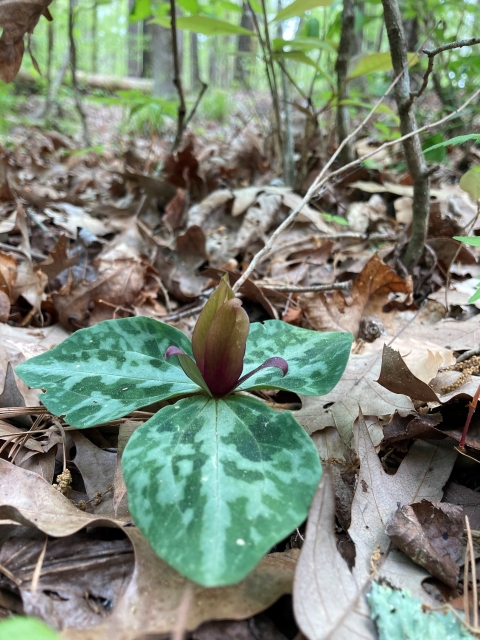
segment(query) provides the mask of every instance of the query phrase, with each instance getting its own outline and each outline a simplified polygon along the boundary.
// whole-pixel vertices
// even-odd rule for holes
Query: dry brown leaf
[[[469,350],[477,347],[480,342],[480,315],[476,315],[468,320],[462,321],[457,321],[451,318],[445,319],[435,324],[423,324],[415,322],[405,328],[402,334],[402,338],[406,340],[413,338],[420,341],[427,340],[442,347],[445,347],[454,351]]]
[[[53,302],[59,314],[59,319],[62,325],[68,329],[90,326],[102,320],[125,316],[134,305],[143,303],[141,292],[145,286],[151,270],[149,263],[141,259],[136,251],[122,245],[96,259],[93,264],[98,270],[98,278],[92,281],[84,280],[72,288],[70,283],[57,293],[52,295]],[[152,277],[154,289],[158,290],[158,282]]]
[[[42,272],[40,268],[35,266],[30,260],[26,260],[19,265],[17,269],[17,277],[13,291],[15,300],[21,296],[41,315],[41,303],[46,299],[45,288],[48,283],[48,277]]]
[[[108,222],[104,222],[92,216],[86,212],[84,208],[76,206],[66,202],[55,202],[55,209],[51,208],[44,208],[44,213],[53,220],[54,224],[64,229],[71,238],[77,238],[77,233],[78,229],[86,230],[91,236],[94,241],[99,236],[104,236],[112,232],[113,228]]]
[[[374,623],[370,619],[368,608],[361,597],[364,584],[358,584],[338,550],[336,537],[334,532],[335,516],[335,494],[331,474],[327,471],[324,475],[315,495],[309,514],[305,541],[302,548],[296,571],[294,585],[294,609],[297,622],[304,635],[310,640],[374,640],[376,636]]]
[[[124,449],[132,433],[143,423],[127,419],[123,419],[119,427],[116,466],[113,484],[113,505],[115,517],[125,518],[130,516],[128,506],[126,486],[122,471],[121,462]]]
[[[12,299],[14,299],[14,288],[17,276],[17,261],[11,256],[4,253],[0,253],[0,322],[5,323],[9,318]]]
[[[78,257],[78,253],[72,257],[68,257],[68,245],[66,235],[61,235],[53,249],[50,252],[46,260],[38,265],[48,278],[48,282],[52,280],[59,274],[66,269],[76,264]]]
[[[131,542],[124,534],[113,540],[100,529],[79,532],[70,536],[48,540],[36,591],[32,586],[35,569],[45,541],[45,536],[32,528],[9,538],[2,546],[0,552],[0,563],[20,581],[19,589],[25,614],[40,617],[51,626],[61,629],[67,626],[84,630],[100,624],[117,604],[131,577],[135,560]],[[2,579],[8,589],[8,580]]]
[[[176,241],[176,252],[171,255],[169,259],[175,266],[174,270],[170,277],[171,283],[169,288],[174,295],[180,293],[180,299],[183,297],[187,298],[196,297],[200,295],[207,285],[207,280],[203,277],[197,274],[198,268],[208,260],[208,255],[206,251],[206,240],[205,235],[200,226],[193,225],[186,230],[184,234],[177,236]]]
[[[401,394],[416,400],[427,402],[438,402],[438,397],[431,387],[427,384],[413,375],[405,363],[399,352],[384,344],[382,359],[382,365],[379,377],[377,381],[380,385],[396,394]]]
[[[387,209],[384,199],[378,194],[374,194],[367,202],[354,202],[349,205],[346,212],[346,218],[352,231],[362,233],[366,233],[369,229],[372,223],[377,223],[380,221],[388,221],[388,218],[386,217]]]
[[[341,291],[336,290],[330,294],[320,293],[309,293],[299,297],[299,303],[312,327],[317,330],[323,331],[338,330],[350,331],[357,337],[362,318],[375,317],[381,320],[384,315],[383,308],[389,300],[390,293],[400,293],[410,295],[412,291],[412,282],[410,276],[405,280],[398,276],[392,268],[385,264],[376,253],[367,263],[355,280],[352,287],[351,296],[346,298]]]
[[[109,451],[105,451],[94,444],[79,431],[72,431],[70,434],[75,445],[76,451],[73,461],[81,474],[85,486],[85,490],[92,505],[93,512],[98,515],[103,515],[109,517],[114,517],[113,500],[113,491],[108,488],[113,484],[117,459],[117,454]],[[98,492],[103,494],[98,505],[95,504],[95,498]]]
[[[356,551],[355,567],[353,572],[359,585],[370,578],[373,554],[380,559],[379,573],[388,579],[393,587],[404,588],[397,581],[399,572],[394,557],[388,558],[382,565],[382,560],[388,555],[390,548],[390,541],[385,531],[387,523],[400,504],[409,504],[423,500],[437,501],[441,500],[444,486],[451,473],[457,454],[452,448],[416,440],[394,476],[386,474],[372,443],[364,422],[360,418],[358,432],[358,456],[360,460],[360,472],[352,508],[352,523],[348,532],[355,545]],[[422,581],[424,572],[411,563],[411,569]],[[411,580],[415,583],[416,577]]]
[[[48,8],[52,0],[1,0],[0,5],[0,27],[4,28],[0,41],[0,78],[6,82],[11,82],[16,76],[21,65],[24,51],[24,37],[26,33],[31,34],[42,14],[50,20],[51,18]]]
[[[433,575],[452,588],[456,588],[460,569],[457,563],[462,555],[464,520],[462,508],[444,503],[423,500],[411,505],[403,505],[396,510],[387,525],[386,530],[388,535],[395,544],[399,548],[415,562],[426,569]]]
[[[414,408],[411,400],[405,396],[393,393],[382,387],[376,382],[381,368],[381,357],[379,351],[375,354],[361,355],[351,354],[345,371],[340,381],[332,391],[323,397],[302,397],[302,409],[295,413],[295,417],[309,434],[331,427],[337,429],[345,446],[350,446],[353,433],[353,425],[359,414],[360,408],[364,416],[390,416],[396,412],[409,412]]]
[[[181,600],[187,585],[192,585],[194,592],[192,606],[187,617],[187,629],[193,629],[206,620],[247,618],[267,608],[281,596],[291,592],[296,562],[295,552],[291,550],[288,554],[272,554],[264,558],[244,581],[230,587],[205,588],[190,582],[158,558],[140,532],[134,527],[123,527],[120,521],[90,514],[80,511],[66,498],[38,475],[18,468],[0,458],[0,519],[6,519],[36,528],[54,538],[62,538],[75,533],[86,527],[100,526],[118,527],[128,535],[135,548],[135,569],[131,580],[113,612],[102,624],[92,629],[78,631],[74,629],[63,630],[62,635],[66,640],[103,640],[107,637],[117,640],[135,640],[139,637],[170,632],[175,625]]]
[[[461,506],[465,515],[469,517],[471,529],[480,530],[480,493],[460,484],[450,481],[445,488],[444,501],[448,503]]]

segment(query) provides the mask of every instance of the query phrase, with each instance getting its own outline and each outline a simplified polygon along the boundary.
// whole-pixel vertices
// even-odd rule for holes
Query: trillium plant
[[[30,387],[46,389],[41,401],[53,413],[77,428],[86,428],[122,417],[135,409],[168,399],[174,402],[164,407],[134,432],[123,453],[122,464],[131,515],[158,555],[182,574],[205,587],[236,584],[250,572],[265,553],[304,521],[322,472],[315,445],[290,412],[273,410],[250,392],[260,389],[283,389],[303,395],[325,395],[336,385],[346,367],[352,340],[351,333],[324,333],[298,328],[276,320],[250,325],[247,315],[229,285],[226,275],[203,308],[190,341],[180,330],[146,316],[106,321],[73,334],[59,346],[18,366],[15,371]]]

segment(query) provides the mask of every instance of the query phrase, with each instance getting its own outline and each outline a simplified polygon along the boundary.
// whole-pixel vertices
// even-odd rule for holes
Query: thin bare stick
[[[191,583],[187,583],[183,592],[181,600],[177,610],[177,619],[171,636],[171,640],[183,640],[185,635],[185,631],[187,627],[188,615],[193,599],[193,588]]]
[[[478,595],[477,588],[476,565],[476,559],[474,551],[472,535],[471,529],[468,516],[465,516],[465,520],[467,535],[467,548],[464,572],[464,594],[467,592],[465,613],[467,618],[467,621],[470,622],[468,613],[467,613],[469,605],[468,592],[469,591],[468,584],[469,570],[467,564],[467,552],[471,563],[472,585],[473,607],[473,615],[472,626],[474,629],[478,629]]]
[[[42,569],[47,547],[48,539],[48,535],[47,535],[42,549],[35,567],[32,578],[31,587],[31,593],[34,594],[36,593]]]
[[[417,92],[412,92],[410,95],[410,105],[414,98],[422,95],[427,86],[429,78],[433,70],[435,56],[447,50],[480,44],[480,37],[473,38],[456,41],[441,46],[431,50],[423,49],[423,52],[429,57],[427,69],[424,75],[421,86]]]
[[[468,106],[480,93],[480,88],[466,100],[458,109],[435,122],[426,125],[396,140],[386,142],[371,152],[331,173],[328,177],[324,177],[326,172],[350,138],[356,136],[380,105],[382,100],[392,87],[393,82],[386,93],[376,104],[364,120],[339,146],[336,151],[309,188],[303,199],[271,236],[264,246],[253,258],[246,270],[232,288],[235,292],[241,287],[262,259],[270,250],[281,233],[290,226],[302,209],[323,186],[327,181],[352,169],[377,153],[392,146],[396,145],[406,139],[440,125],[456,116]]]
[[[175,0],[170,0],[171,26],[172,48],[174,71],[174,77],[173,81],[177,89],[179,101],[177,120],[177,130],[175,139],[171,150],[174,151],[179,147],[182,139],[185,126],[186,108],[182,83],[181,79],[178,48],[176,17],[176,11]]]
[[[185,121],[185,128],[186,128],[194,116],[201,101],[203,96],[208,88],[208,84],[202,81],[202,86],[198,96],[188,116]]]
[[[273,291],[298,293],[307,292],[320,292],[334,290],[350,290],[353,281],[328,284],[304,286],[290,285],[260,284],[259,286],[263,289],[269,289]]]

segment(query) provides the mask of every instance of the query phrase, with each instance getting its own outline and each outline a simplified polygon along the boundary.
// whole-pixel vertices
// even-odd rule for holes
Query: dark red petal
[[[207,336],[215,316],[224,303],[231,299],[235,299],[235,295],[229,284],[228,274],[225,274],[219,285],[211,295],[201,312],[195,326],[192,337],[192,348],[196,363],[203,375],[205,362],[205,348]]]
[[[287,375],[288,369],[288,363],[283,358],[279,357],[272,357],[267,359],[264,363],[252,371],[248,373],[238,380],[237,386],[241,385],[249,378],[259,371],[266,368],[273,367],[278,368],[283,371],[283,376]]]
[[[243,361],[249,329],[249,319],[238,298],[233,298],[224,303],[216,313],[209,330],[205,344],[205,353],[203,377],[214,397],[221,397],[228,394],[236,385],[243,368]]]

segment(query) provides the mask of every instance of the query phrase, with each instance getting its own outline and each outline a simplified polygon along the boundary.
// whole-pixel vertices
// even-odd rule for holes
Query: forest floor
[[[480,302],[468,303],[478,284],[480,249],[459,244],[453,237],[480,234],[477,204],[480,182],[460,187],[459,180],[480,158],[474,146],[467,155],[454,148],[433,174],[428,247],[412,278],[399,261],[410,232],[413,189],[398,149],[384,150],[343,178],[331,181],[319,198],[304,206],[292,227],[281,234],[239,293],[252,323],[276,318],[295,326],[318,331],[350,331],[355,337],[348,365],[338,385],[324,397],[301,397],[289,392],[257,391],[258,398],[283,411],[290,411],[314,441],[326,473],[315,497],[309,520],[270,551],[269,560],[238,585],[210,590],[194,584],[189,606],[185,605],[186,580],[156,556],[131,521],[120,462],[128,435],[159,408],[149,408],[84,431],[72,430],[41,406],[41,391],[28,388],[11,368],[63,342],[73,332],[108,319],[147,316],[171,324],[190,337],[200,310],[225,270],[235,279],[289,214],[333,150],[333,141],[316,131],[297,155],[304,158],[303,177],[296,191],[279,181],[271,143],[258,125],[236,116],[225,125],[199,128],[172,154],[169,131],[148,137],[118,136],[121,108],[87,106],[96,147],[82,151],[81,139],[31,126],[14,128],[0,153],[0,425],[0,618],[20,613],[38,616],[68,640],[130,640],[167,638],[254,640],[321,640],[328,637],[377,638],[382,632],[382,614],[375,627],[362,594],[372,582],[407,590],[427,608],[448,607],[455,625],[457,614],[472,613],[477,586],[464,572],[469,527],[477,566],[480,573],[480,416],[474,414],[464,448],[458,447],[470,404],[480,386]],[[57,476],[63,472],[64,456],[73,481],[60,491]],[[377,144],[366,136],[356,143],[359,156]]]

